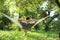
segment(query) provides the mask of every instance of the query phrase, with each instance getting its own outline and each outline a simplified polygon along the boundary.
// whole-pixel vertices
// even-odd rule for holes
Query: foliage
[[[25,38],[25,36],[23,36],[23,32],[22,31],[18,32],[20,31],[1,31],[0,29],[0,40],[52,40],[50,39],[54,40],[59,38],[56,37],[59,36],[55,33],[54,33],[46,32],[48,33],[44,32],[39,33],[33,32],[28,32],[28,34]]]
[[[22,17],[24,20],[28,15],[31,19],[38,20],[47,16],[49,16],[49,17],[34,27],[34,29],[32,29],[33,32],[35,30],[35,31],[39,31],[40,32],[42,30],[48,32],[48,31],[57,31],[57,32],[60,32],[60,0],[0,0],[0,12],[3,12],[5,14],[14,19],[15,18],[16,20],[18,20],[18,18],[21,18]],[[16,24],[12,23],[12,21],[0,14],[0,30],[19,30],[19,27]],[[23,40],[25,38],[21,35],[21,36],[17,36],[23,33],[18,34],[19,32],[15,33],[14,31],[13,32],[11,35],[10,32],[6,31],[5,32],[3,31],[3,32],[1,31],[1,34],[3,33],[5,33],[6,35],[3,34],[3,35],[0,35],[1,36],[1,38],[0,38],[1,40],[9,40],[10,39],[10,40],[17,40],[17,39],[20,40],[21,37],[21,40]],[[34,40],[37,40],[37,37],[40,40],[40,38],[43,39],[42,37],[40,37],[41,36],[41,34],[43,34],[43,37],[46,37],[43,33],[40,34],[40,33],[36,33],[37,35],[34,35],[34,33],[33,34],[30,34],[28,33],[29,35],[27,35],[27,37],[28,39],[33,40],[34,39]],[[52,37],[51,35],[54,35],[54,34],[49,35],[49,33],[45,34]],[[57,18],[58,20],[56,21],[54,20],[54,18]],[[55,11],[55,13],[54,12],[53,13],[50,12]],[[18,14],[17,16],[15,14]],[[16,35],[17,37],[15,38]],[[56,16],[56,15],[58,15]],[[7,32],[5,33],[5,32]],[[12,35],[14,35],[12,36]],[[2,38],[2,37],[4,37]],[[54,14],[53,13],[54,13]],[[53,16],[52,15],[53,15]],[[31,30],[30,30],[31,31]],[[47,31],[46,30],[47,30]],[[12,31],[11,32],[12,32]],[[6,34],[7,33],[7,34]],[[8,36],[9,35],[9,36]],[[40,36],[39,36],[40,35]],[[11,38],[12,37],[12,38]],[[11,39],[10,38],[11,38]]]

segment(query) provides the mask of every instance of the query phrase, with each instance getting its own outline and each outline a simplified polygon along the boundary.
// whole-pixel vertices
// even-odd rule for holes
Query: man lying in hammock
[[[48,17],[50,16],[47,16],[38,20],[30,20],[29,16],[28,18],[27,16],[26,19],[27,20],[19,19],[18,20],[23,27],[25,35],[27,34],[27,30],[32,27],[34,28],[34,26],[35,26],[40,22],[44,20]]]
[[[27,33],[27,30],[33,26],[37,21],[35,20],[30,20],[29,16],[28,18],[27,16],[26,19],[27,20],[19,19],[18,20],[23,27],[22,27],[24,30],[24,37]]]

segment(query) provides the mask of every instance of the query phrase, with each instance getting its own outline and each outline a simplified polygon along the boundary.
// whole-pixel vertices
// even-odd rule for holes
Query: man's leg
[[[24,36],[28,35],[27,34],[27,29],[24,29]]]

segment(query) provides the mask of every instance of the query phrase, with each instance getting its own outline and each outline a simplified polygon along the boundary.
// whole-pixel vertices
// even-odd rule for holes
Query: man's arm
[[[28,24],[29,23],[34,24],[38,21],[36,20],[29,20]]]
[[[27,21],[23,19],[20,18],[19,17],[18,22],[27,23]]]

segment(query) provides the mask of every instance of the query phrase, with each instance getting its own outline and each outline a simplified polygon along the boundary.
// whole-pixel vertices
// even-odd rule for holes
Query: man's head
[[[31,19],[28,17],[30,16],[26,17],[26,21],[27,20]]]

